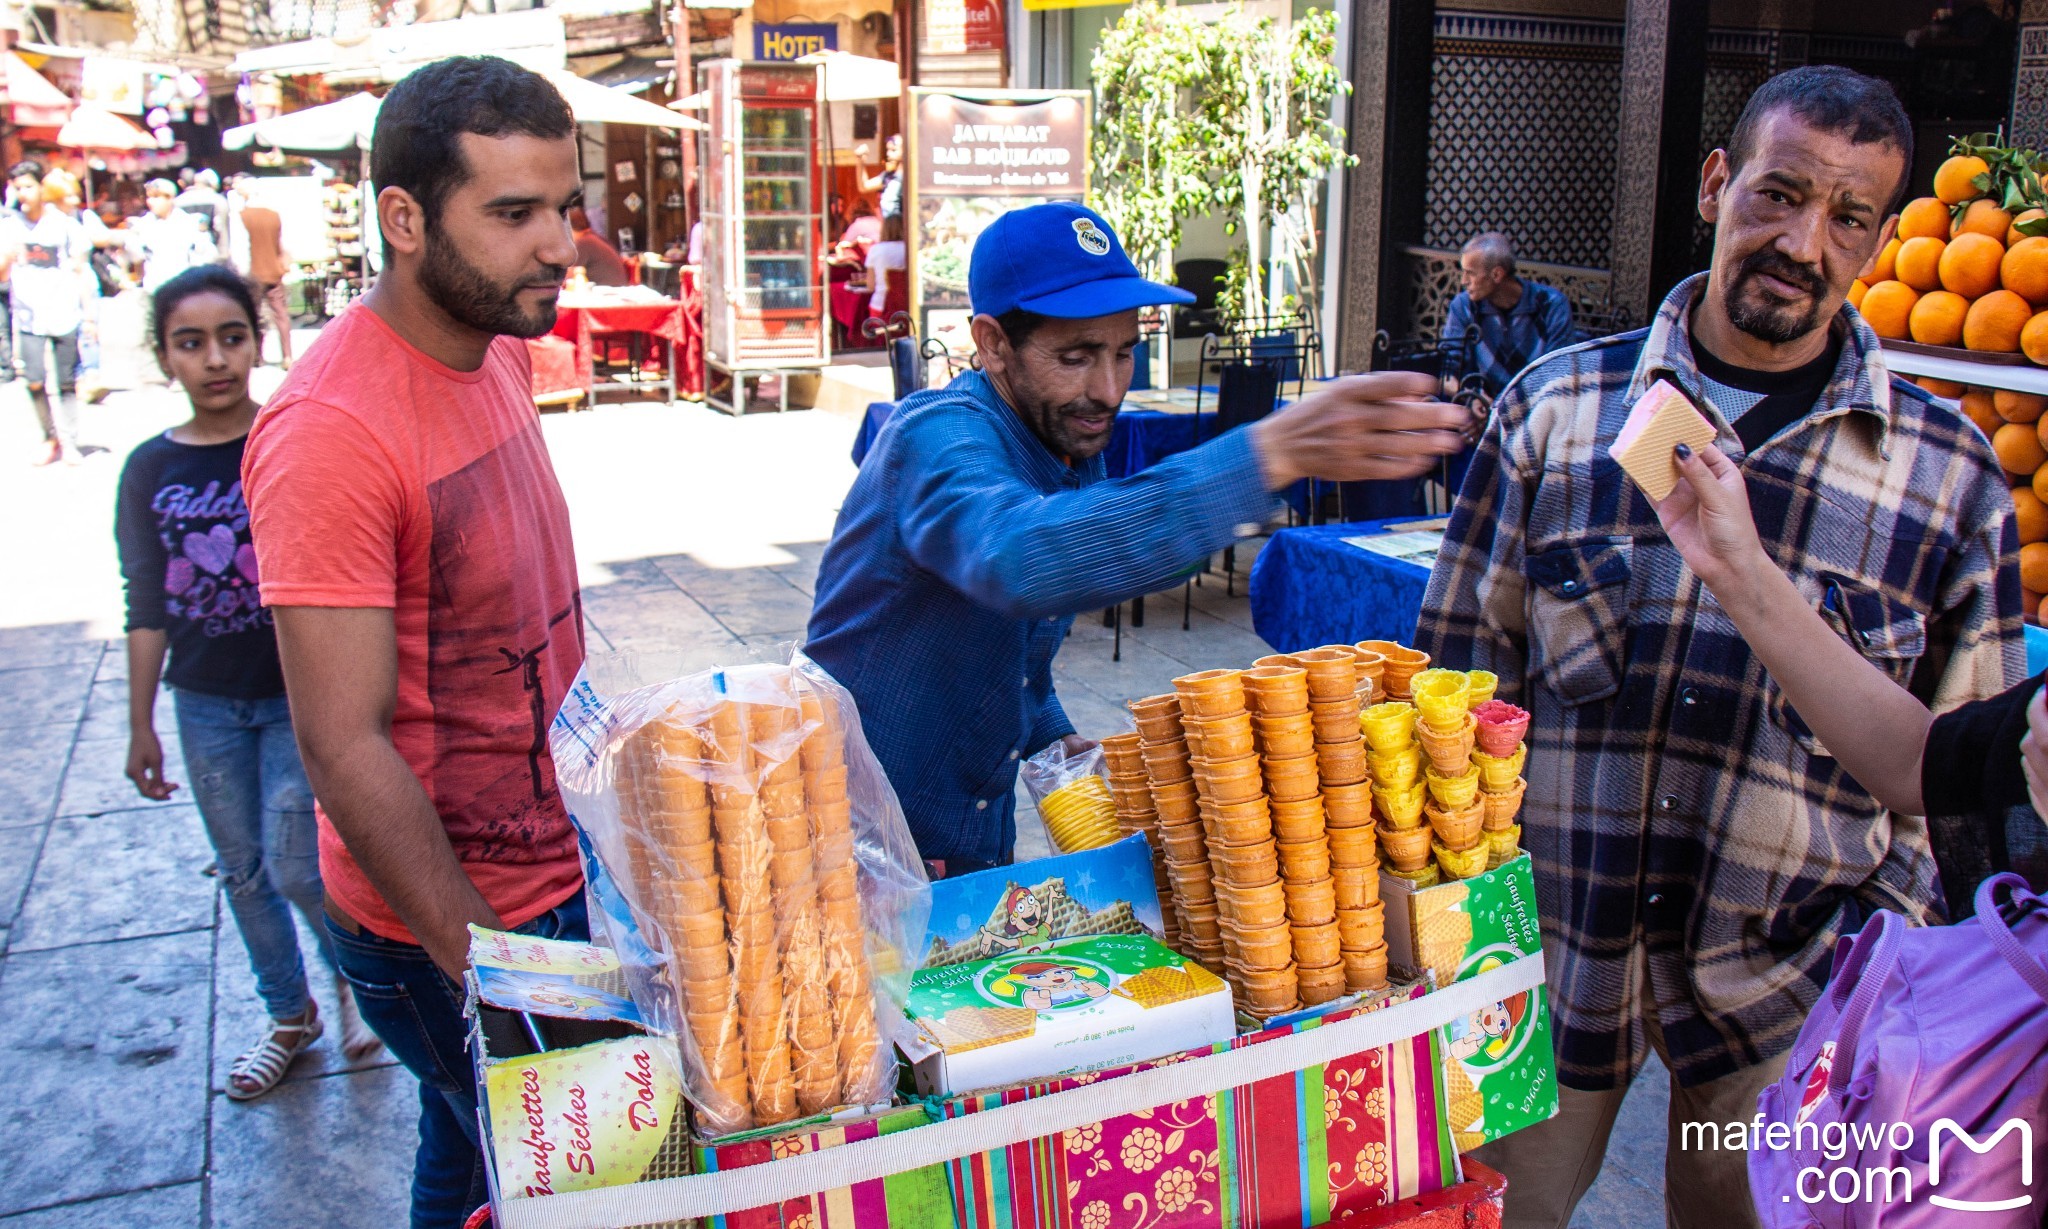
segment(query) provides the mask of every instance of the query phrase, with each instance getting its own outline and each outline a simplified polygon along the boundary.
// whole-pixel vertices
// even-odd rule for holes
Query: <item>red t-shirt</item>
[[[477,372],[454,371],[407,344],[373,311],[359,303],[331,323],[261,412],[249,437],[243,469],[265,605],[393,609],[399,665],[392,740],[431,798],[468,876],[509,927],[558,905],[582,884],[576,841],[558,793],[546,737],[548,725],[584,657],[583,627],[567,510],[539,427],[524,343],[500,337]],[[323,810],[319,816],[321,867],[326,887],[348,913],[379,936],[416,942],[352,859]]]

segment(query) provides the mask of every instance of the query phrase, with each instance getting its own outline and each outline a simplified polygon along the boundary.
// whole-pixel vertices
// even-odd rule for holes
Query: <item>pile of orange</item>
[[[1915,381],[1936,395],[1958,401],[1962,410],[1988,438],[2012,486],[2015,520],[2020,542],[2020,575],[2025,597],[2024,610],[2029,620],[2048,624],[2048,608],[2044,608],[2044,595],[2048,595],[2048,397],[1960,384],[1924,376]]]
[[[2012,214],[1979,192],[1972,180],[1989,169],[1982,158],[1961,154],[1944,162],[1935,175],[1935,195],[1912,200],[1901,212],[1896,235],[1880,253],[1871,279],[1854,282],[1848,298],[1881,337],[1987,352],[2022,353],[2033,362],[2048,366],[2048,239],[2025,236],[2016,224],[2045,215],[2038,208]]]

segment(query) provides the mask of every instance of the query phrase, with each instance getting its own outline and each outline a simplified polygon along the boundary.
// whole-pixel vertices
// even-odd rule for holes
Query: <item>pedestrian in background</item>
[[[89,326],[87,305],[96,295],[94,277],[87,262],[92,243],[80,223],[46,201],[41,165],[26,160],[10,169],[9,176],[21,213],[0,223],[0,262],[12,275],[11,311],[29,391],[45,440],[45,451],[37,464],[78,463],[86,451],[78,441],[77,379],[80,329]],[[52,382],[58,389],[54,403],[49,395]]]
[[[358,1058],[377,1044],[360,1020],[323,925],[313,797],[296,748],[270,612],[263,608],[239,468],[258,405],[247,388],[260,337],[251,290],[230,268],[215,265],[187,271],[155,292],[153,332],[157,359],[190,399],[192,418],[138,445],[123,468],[116,512],[116,534],[127,595],[130,737],[126,774],[144,797],[164,802],[180,787],[167,779],[154,714],[160,680],[172,690],[179,739],[196,803],[220,868],[220,881],[271,1021],[263,1036],[237,1056],[224,1081],[228,1098],[247,1101],[269,1091],[325,1030],[310,991],[293,916],[294,908],[314,927],[321,959],[340,997],[345,1053]]]
[[[241,232],[246,242],[246,274],[256,286],[278,336],[281,367],[288,371],[293,363],[292,323],[284,277],[289,265],[289,258],[282,243],[282,220],[278,212],[255,201],[256,178],[245,174],[234,177],[233,190],[241,205],[236,215]]]

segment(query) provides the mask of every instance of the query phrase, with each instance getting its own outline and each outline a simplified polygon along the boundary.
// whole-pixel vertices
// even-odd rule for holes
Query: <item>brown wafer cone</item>
[[[1463,725],[1455,732],[1450,734],[1439,733],[1423,723],[1417,723],[1416,735],[1429,759],[1439,774],[1449,777],[1460,777],[1472,768],[1471,755],[1475,744],[1476,723],[1468,712]]]
[[[806,731],[801,748],[800,757],[805,772],[809,774],[844,766],[844,733],[836,705],[828,696],[807,685],[799,697],[800,714]]]
[[[752,779],[751,762],[745,719],[741,704],[725,700],[712,709],[709,721],[713,761],[725,771],[717,775],[730,779]]]

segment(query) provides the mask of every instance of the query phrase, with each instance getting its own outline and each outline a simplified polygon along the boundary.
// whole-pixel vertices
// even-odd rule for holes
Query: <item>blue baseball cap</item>
[[[980,233],[974,246],[969,271],[969,297],[974,313],[1000,316],[1014,308],[1061,319],[1085,319],[1106,316],[1145,306],[1194,303],[1192,293],[1141,278],[1112,229],[1098,213],[1071,202],[1053,202],[1015,210],[1000,215]]]

